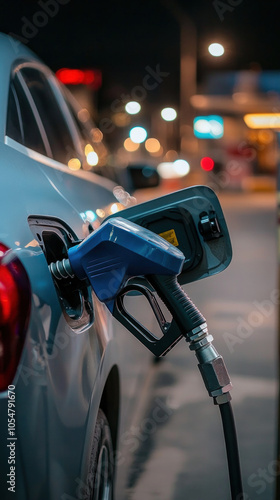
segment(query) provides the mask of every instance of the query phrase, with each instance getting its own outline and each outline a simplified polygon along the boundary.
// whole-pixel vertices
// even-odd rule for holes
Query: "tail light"
[[[19,362],[26,334],[30,314],[31,300],[31,290],[29,280],[26,272],[22,264],[12,251],[7,247],[0,243],[0,391],[4,391],[12,382]]]

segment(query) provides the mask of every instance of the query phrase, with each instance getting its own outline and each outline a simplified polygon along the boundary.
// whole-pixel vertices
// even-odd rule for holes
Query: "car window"
[[[75,148],[72,137],[64,117],[62,110],[61,110],[51,87],[45,75],[40,70],[33,68],[26,67],[21,69],[20,73],[26,84],[37,109],[49,143],[52,154],[54,159],[67,165],[68,160],[74,156],[76,156],[75,152]]]
[[[78,104],[73,97],[64,89],[62,89],[65,101],[66,102],[79,136],[83,152],[83,157],[82,168],[86,170],[92,170],[96,173],[99,173],[98,168],[106,165],[108,158],[108,151],[103,141],[103,135],[100,129],[97,128],[92,122],[88,111],[84,108],[80,108]]]
[[[10,88],[8,102],[8,108],[7,121],[6,134],[13,139],[18,142],[22,144],[24,135],[23,127],[22,122],[19,102],[13,84]]]
[[[8,103],[7,121],[6,130],[6,135],[12,139],[28,148],[40,153],[46,155],[46,149],[35,118],[26,95],[20,84],[16,79],[10,84]]]

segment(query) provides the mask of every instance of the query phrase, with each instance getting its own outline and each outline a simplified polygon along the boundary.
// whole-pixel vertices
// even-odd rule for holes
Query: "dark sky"
[[[191,1],[176,0],[125,1],[53,0],[12,0],[8,2],[1,1],[0,8],[0,30],[24,38],[26,45],[33,50],[54,70],[64,66],[75,67],[96,67],[102,69],[104,84],[103,90],[111,100],[110,92],[111,82],[117,94],[122,90],[126,91],[133,86],[141,84],[147,66],[154,68],[157,64],[171,74],[160,91],[173,93],[175,100],[178,89],[178,83],[180,52],[180,9],[191,17],[197,27],[198,45],[198,78],[202,79],[209,70],[218,69],[248,69],[252,63],[257,63],[264,69],[280,69],[279,28],[280,6],[278,0],[196,0]],[[223,41],[227,49],[227,57],[218,61],[206,55],[207,42],[215,39]],[[179,15],[175,16],[173,11],[176,4],[179,10]]]

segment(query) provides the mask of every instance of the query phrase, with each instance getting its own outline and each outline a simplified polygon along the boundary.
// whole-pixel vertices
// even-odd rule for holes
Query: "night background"
[[[11,2],[1,2],[0,13],[0,31],[13,34],[16,38],[21,39],[55,71],[62,67],[90,67],[99,68],[102,72],[103,82],[98,101],[99,106],[105,105],[122,92],[129,92],[132,86],[141,84],[147,64],[153,68],[159,63],[162,70],[170,73],[159,92],[149,93],[148,100],[161,99],[165,93],[169,95],[170,104],[177,105],[179,93],[180,29],[179,23],[185,14],[191,18],[197,28],[197,73],[199,83],[210,70],[231,70],[256,68],[266,70],[279,70],[279,45],[278,32],[280,8],[279,3],[272,0],[267,1],[237,0],[213,1],[199,0],[192,2],[162,0],[137,2],[119,1],[108,1],[64,0],[60,3],[56,2],[56,7],[50,7],[56,14],[48,17],[46,24],[43,18],[38,17],[38,23],[45,24],[37,30],[32,20],[42,9],[40,2],[15,0]],[[224,44],[227,56],[221,60],[212,60],[207,52],[207,44],[215,39]],[[34,32],[29,24],[29,40],[22,33],[27,20],[34,25]],[[48,3],[42,0],[41,5]]]

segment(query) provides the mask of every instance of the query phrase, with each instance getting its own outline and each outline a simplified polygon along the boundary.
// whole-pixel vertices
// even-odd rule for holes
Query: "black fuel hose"
[[[230,402],[229,402],[219,405],[222,420],[227,456],[228,466],[230,481],[231,494],[232,500],[245,500],[244,497],[242,482],[237,437],[233,412]]]
[[[197,340],[191,342],[193,348],[195,349],[196,355],[200,362],[199,367],[209,394],[213,397],[214,401],[220,408],[226,447],[232,500],[244,500],[237,438],[235,424],[230,400],[222,401],[226,394],[216,397],[216,389],[220,387],[219,383],[223,386],[231,387],[230,380],[223,361],[214,348],[210,346],[210,339],[208,346],[210,358],[205,357],[207,350],[207,344],[201,345]],[[150,282],[175,319],[182,333],[191,331],[196,332],[199,326],[203,327],[207,326],[205,322],[206,320],[181,287],[178,282],[176,276],[157,276],[153,275],[147,277]],[[216,353],[216,360],[210,357]],[[201,336],[205,338],[206,333]]]

